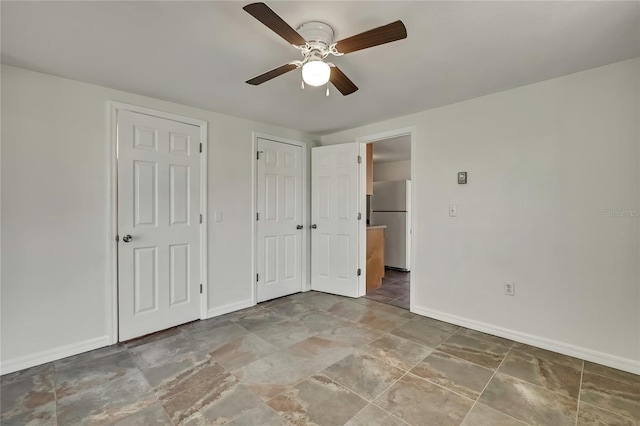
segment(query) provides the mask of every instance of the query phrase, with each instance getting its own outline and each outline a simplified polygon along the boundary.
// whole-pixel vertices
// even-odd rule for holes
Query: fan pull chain
[[[329,89],[329,83],[327,83],[326,94],[327,98],[330,94]]]

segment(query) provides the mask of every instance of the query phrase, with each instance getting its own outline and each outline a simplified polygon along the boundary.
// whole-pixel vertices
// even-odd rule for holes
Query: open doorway
[[[373,141],[367,144],[366,222],[367,226],[366,238],[367,242],[366,293],[364,297],[410,310],[411,242],[411,133]]]

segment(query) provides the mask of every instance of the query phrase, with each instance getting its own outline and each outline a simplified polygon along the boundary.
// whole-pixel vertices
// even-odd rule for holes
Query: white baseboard
[[[242,301],[226,305],[219,307],[209,309],[207,313],[207,318],[210,318],[237,311],[243,309],[254,306],[253,299],[248,299]]]
[[[0,362],[0,374],[6,374],[46,363],[110,345],[110,337],[107,335],[58,347],[16,358]]]
[[[421,315],[490,334],[537,347],[600,364],[621,370],[636,374],[640,374],[640,361],[621,357],[566,343],[559,341],[525,333],[489,324],[427,308],[413,306],[412,312]]]

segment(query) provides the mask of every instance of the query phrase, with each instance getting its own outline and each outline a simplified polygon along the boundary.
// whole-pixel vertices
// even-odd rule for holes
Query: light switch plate
[[[222,211],[215,211],[214,214],[214,221],[217,222],[222,222]]]
[[[450,205],[449,208],[449,216],[452,217],[456,217],[457,215],[457,206],[455,205]]]
[[[458,172],[458,184],[466,184],[467,182],[467,172]]]

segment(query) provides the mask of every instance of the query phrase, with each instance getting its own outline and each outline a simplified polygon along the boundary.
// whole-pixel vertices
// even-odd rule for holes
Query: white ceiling
[[[378,141],[372,143],[373,155],[373,162],[376,164],[390,162],[411,160],[411,139],[409,135],[406,135]]]
[[[323,88],[301,90],[299,69],[254,88],[243,81],[299,57],[299,52],[241,9],[247,2],[169,2],[153,1],[101,2],[83,1],[1,2],[2,63],[21,67],[318,134],[324,134],[460,101],[634,57],[640,55],[640,2],[575,1],[561,2],[453,2],[360,2],[271,2],[267,4],[294,28],[308,20],[322,20],[334,26],[337,40],[401,18],[407,27],[408,39],[333,59],[361,90],[345,98],[333,88],[331,97],[325,97]]]

